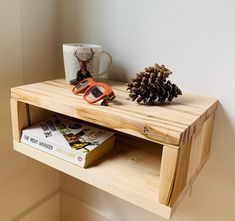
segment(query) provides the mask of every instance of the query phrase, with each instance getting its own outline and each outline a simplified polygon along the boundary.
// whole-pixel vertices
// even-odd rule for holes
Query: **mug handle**
[[[106,70],[100,73],[99,72],[99,76],[100,76],[110,71],[110,70],[112,66],[112,57],[110,53],[104,50],[103,49],[101,53],[107,55],[109,58],[109,64]]]

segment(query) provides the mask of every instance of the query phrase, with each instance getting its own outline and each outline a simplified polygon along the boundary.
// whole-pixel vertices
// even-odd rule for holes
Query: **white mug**
[[[111,69],[112,61],[112,56],[107,51],[103,50],[101,46],[99,45],[89,44],[69,43],[65,43],[67,44],[63,44],[63,51],[64,63],[65,73],[66,83],[70,84],[74,84],[74,80],[76,80],[82,68],[85,68],[87,73],[91,74],[92,77],[96,78],[106,73]],[[108,56],[109,58],[109,64],[106,70],[99,74],[101,55],[104,54]]]

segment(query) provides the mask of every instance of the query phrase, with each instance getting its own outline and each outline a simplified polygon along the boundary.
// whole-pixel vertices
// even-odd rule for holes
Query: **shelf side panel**
[[[211,140],[213,129],[215,114],[214,114],[205,122],[204,126],[205,124],[203,131],[204,138],[203,139],[203,147],[200,157],[199,166],[200,164],[199,168],[203,163],[204,159],[209,155],[211,147]]]
[[[160,203],[165,204],[163,205],[168,205],[171,197],[174,185],[176,170],[179,152],[180,151],[171,147],[165,146],[163,148],[162,161],[160,175],[160,182],[159,199]]]
[[[212,133],[214,119],[214,115],[211,116],[211,117],[207,119],[200,131],[199,131],[193,136],[191,148],[190,159],[189,167],[187,177],[187,182],[191,182],[190,181],[194,175],[195,174],[200,170],[205,161],[208,157],[210,150],[210,145]]]
[[[11,99],[10,104],[11,102],[11,110],[12,126],[13,140],[16,141],[20,141],[21,136],[21,132],[23,128],[27,127],[30,123],[28,113],[28,109],[27,104]]]
[[[176,172],[173,189],[170,201],[169,201],[168,205],[172,206],[176,201],[178,197],[184,189],[186,187],[187,181],[187,175],[189,166],[189,162],[191,147],[192,139],[190,139],[180,148],[179,153],[178,159]]]
[[[178,204],[192,184],[196,178],[209,156],[212,131],[213,130],[214,114],[208,118],[200,129],[193,136],[187,143],[180,148],[177,170],[175,178],[174,186],[171,198],[169,204],[166,204],[176,208]]]

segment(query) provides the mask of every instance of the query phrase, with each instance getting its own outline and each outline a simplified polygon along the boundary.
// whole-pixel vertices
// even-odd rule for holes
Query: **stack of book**
[[[30,146],[67,161],[82,167],[87,167],[98,159],[112,149],[114,142],[114,133],[83,124],[77,121],[64,118],[58,115],[55,115],[49,119],[31,126],[23,130],[22,133],[21,142]]]

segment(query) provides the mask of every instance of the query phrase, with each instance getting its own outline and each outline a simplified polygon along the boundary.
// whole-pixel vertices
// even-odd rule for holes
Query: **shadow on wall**
[[[128,72],[128,68],[126,68],[122,65],[116,62],[114,63],[113,64],[111,70],[107,77],[115,80],[121,80],[119,81],[129,82],[130,80],[129,75],[131,74]]]
[[[215,118],[213,134],[212,141],[212,147],[215,148],[223,148],[223,150],[231,148],[233,148],[235,144],[235,125],[232,124],[233,120],[231,119],[230,118],[226,111],[223,107],[221,103],[219,103],[216,114],[216,118]]]

